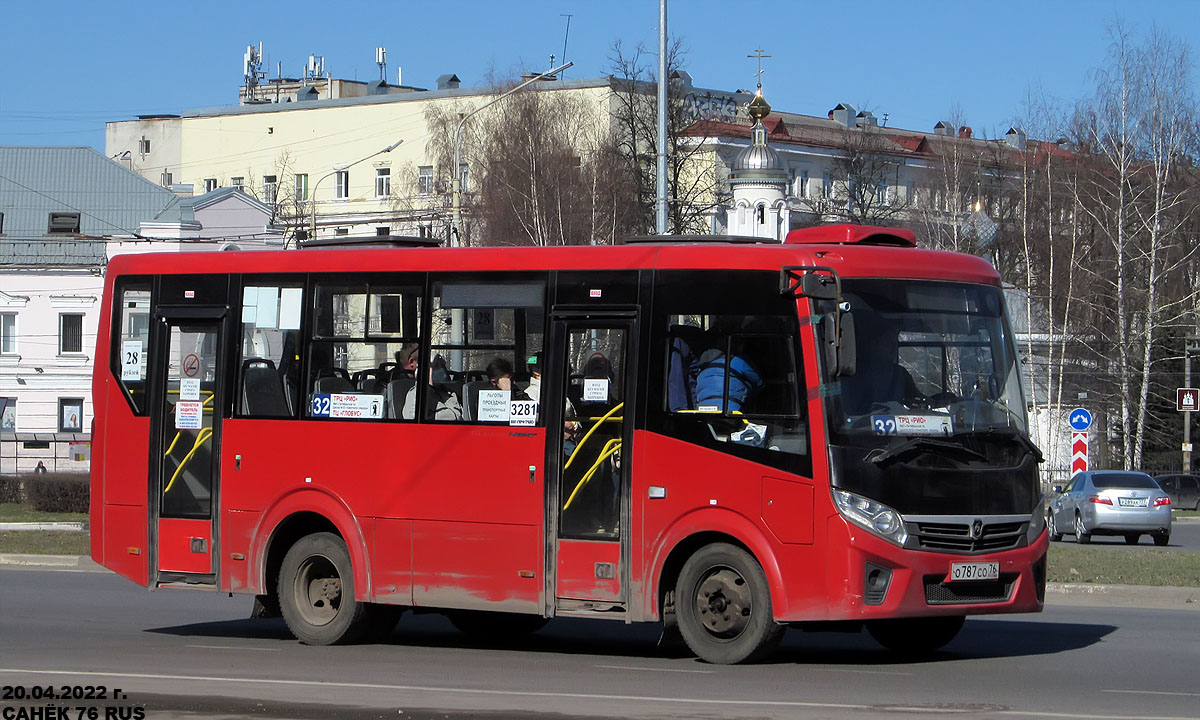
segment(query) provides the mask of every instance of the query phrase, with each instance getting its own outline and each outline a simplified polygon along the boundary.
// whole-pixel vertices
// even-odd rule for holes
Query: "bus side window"
[[[335,420],[411,421],[414,417],[403,412],[403,406],[418,374],[418,369],[411,361],[421,361],[421,305],[422,287],[385,280],[379,282],[371,281],[318,283],[315,294],[313,339],[308,349],[309,375],[306,384],[306,417]]]
[[[133,279],[120,279],[117,284],[112,311],[115,325],[114,340],[111,346],[112,370],[119,381],[137,415],[145,415],[148,411],[146,399],[146,383],[148,366],[151,289],[151,280]]]
[[[235,415],[243,417],[295,417],[298,406],[300,366],[300,332],[304,290],[301,282],[257,282],[251,279],[243,287],[240,323],[240,355]]]

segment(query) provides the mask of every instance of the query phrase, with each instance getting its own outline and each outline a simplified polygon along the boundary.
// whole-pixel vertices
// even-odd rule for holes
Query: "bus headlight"
[[[888,506],[853,493],[835,489],[833,495],[838,510],[847,519],[873,534],[899,546],[903,546],[907,539],[907,532],[901,517],[898,512]]]
[[[1034,509],[1031,515],[1027,535],[1027,545],[1032,545],[1040,536],[1046,526],[1046,511],[1043,497],[1039,497],[1039,500]]]

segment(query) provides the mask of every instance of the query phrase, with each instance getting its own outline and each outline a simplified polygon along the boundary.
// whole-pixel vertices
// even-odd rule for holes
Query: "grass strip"
[[[0,522],[82,522],[88,520],[88,515],[84,513],[51,513],[35,511],[29,503],[0,503]]]
[[[1138,546],[1122,547],[1089,547],[1071,543],[1052,543],[1049,551],[1047,576],[1050,582],[1142,585],[1153,586],[1200,587],[1200,552],[1185,552]]]
[[[90,555],[89,536],[88,532],[70,531],[0,531],[0,554],[35,554],[58,555]]]

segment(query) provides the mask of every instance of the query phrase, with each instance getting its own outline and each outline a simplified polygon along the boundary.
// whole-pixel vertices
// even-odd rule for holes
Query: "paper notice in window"
[[[142,381],[143,351],[142,342],[138,340],[125,340],[122,345],[122,373],[121,380],[126,381]]]
[[[185,401],[181,400],[176,403],[175,408],[175,427],[178,429],[201,429],[203,421],[203,403],[199,401]]]
[[[500,422],[507,423],[509,420],[511,392],[504,390],[481,390],[478,395],[478,403],[476,419],[482,422]]]
[[[584,379],[583,400],[597,402],[606,402],[609,398],[609,387],[610,381],[606,378],[598,379]]]
[[[199,378],[181,378],[179,382],[179,400],[192,401],[200,400],[201,382]]]
[[[303,292],[302,288],[283,288],[280,293],[279,330],[300,330],[302,300]]]

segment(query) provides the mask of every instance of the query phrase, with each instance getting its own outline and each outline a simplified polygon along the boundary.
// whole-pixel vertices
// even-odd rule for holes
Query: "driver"
[[[908,370],[898,361],[898,339],[899,329],[895,323],[884,318],[869,307],[853,310],[858,363],[855,374],[841,379],[843,410],[848,415],[867,414],[876,404],[898,403],[909,406],[925,402],[926,398],[920,391]]]

